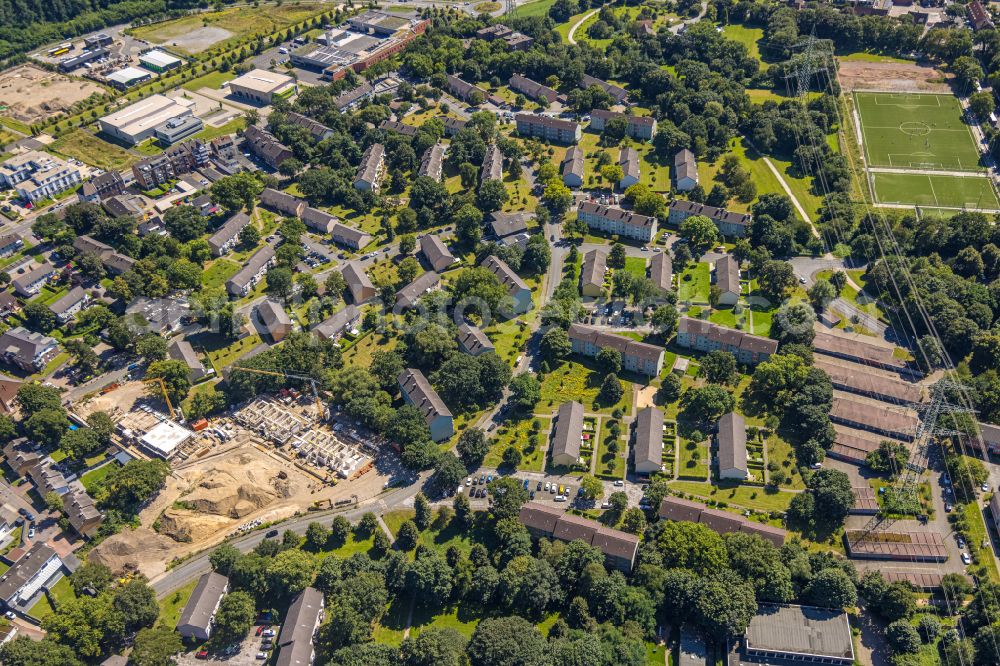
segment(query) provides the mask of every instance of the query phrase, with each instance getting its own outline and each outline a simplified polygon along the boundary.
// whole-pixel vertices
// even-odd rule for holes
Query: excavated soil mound
[[[141,527],[134,530],[127,529],[110,537],[94,548],[88,556],[88,561],[101,563],[107,566],[113,571],[119,571],[129,567],[137,568],[148,576],[153,576],[165,570],[173,543],[170,539],[147,528]]]

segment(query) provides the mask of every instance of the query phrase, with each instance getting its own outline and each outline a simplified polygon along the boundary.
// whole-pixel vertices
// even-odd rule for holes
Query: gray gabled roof
[[[213,615],[228,586],[228,577],[214,572],[203,574],[182,612],[178,621],[178,626],[193,626],[204,630],[208,629]]]
[[[398,377],[398,383],[402,392],[407,396],[409,403],[416,407],[422,414],[428,424],[439,416],[452,417],[451,412],[423,374],[419,369],[406,368]]]
[[[288,609],[278,640],[279,653],[275,662],[276,666],[307,666],[312,663],[313,651],[313,637],[324,607],[323,593],[312,587],[307,587],[297,596]]]
[[[552,456],[569,455],[579,460],[583,425],[583,407],[581,403],[575,401],[571,401],[562,404],[559,408],[557,415],[557,420],[552,442]]]
[[[735,469],[747,472],[746,424],[743,416],[735,412],[729,412],[721,417],[718,422],[718,453],[720,470],[725,469]]]
[[[738,295],[741,293],[739,264],[735,258],[729,254],[725,254],[715,262],[716,278],[716,283],[722,293],[734,293]]]
[[[663,434],[664,418],[663,414],[658,408],[651,406],[638,412],[635,423],[635,440],[633,448],[635,464],[650,463],[658,466],[662,465]]]
[[[412,307],[424,293],[436,287],[440,282],[440,275],[434,271],[429,271],[424,273],[415,279],[396,293],[396,305],[406,308]]]
[[[323,339],[329,339],[335,337],[343,332],[345,328],[360,317],[360,310],[353,304],[348,304],[347,306],[327,319],[315,326],[312,330]]]
[[[8,569],[0,578],[0,600],[7,602],[33,577],[39,572],[46,562],[56,555],[56,551],[45,543],[37,542]]]

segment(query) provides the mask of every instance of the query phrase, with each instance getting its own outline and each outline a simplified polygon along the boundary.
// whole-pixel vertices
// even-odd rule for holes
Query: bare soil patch
[[[845,91],[864,90],[874,90],[896,92],[930,92],[947,93],[951,92],[948,82],[950,76],[932,66],[914,63],[875,62],[855,61],[839,61],[839,79]]]
[[[33,65],[23,65],[0,74],[0,104],[8,107],[4,114],[28,124],[66,110],[95,93],[100,94],[105,91],[102,87],[92,82],[76,79],[42,69]]]

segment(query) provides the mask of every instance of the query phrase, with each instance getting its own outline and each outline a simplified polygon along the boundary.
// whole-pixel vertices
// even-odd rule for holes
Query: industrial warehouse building
[[[260,105],[269,105],[276,99],[286,99],[297,93],[297,87],[294,79],[286,75],[259,69],[255,69],[230,82],[229,87],[231,94],[241,100]]]
[[[192,108],[161,94],[157,94],[110,114],[100,119],[101,131],[130,145],[135,145],[153,136],[161,126],[166,126],[168,121],[193,115]]]

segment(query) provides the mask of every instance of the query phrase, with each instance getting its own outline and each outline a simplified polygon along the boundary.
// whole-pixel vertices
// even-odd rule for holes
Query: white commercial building
[[[19,196],[33,202],[52,197],[82,182],[82,175],[79,169],[60,158],[40,151],[31,151],[10,158],[0,164],[0,188],[16,188]]]
[[[192,107],[162,95],[156,94],[104,117],[100,119],[101,130],[109,135],[132,145],[137,144],[152,136],[157,127],[174,118],[184,118],[193,114]]]
[[[239,98],[263,105],[272,103],[275,98],[287,98],[293,95],[297,90],[295,80],[289,76],[260,69],[255,69],[229,83],[230,93]]]
[[[193,432],[171,420],[167,419],[160,422],[139,438],[139,442],[147,451],[164,459],[169,458],[175,453],[177,449],[194,436]]]

